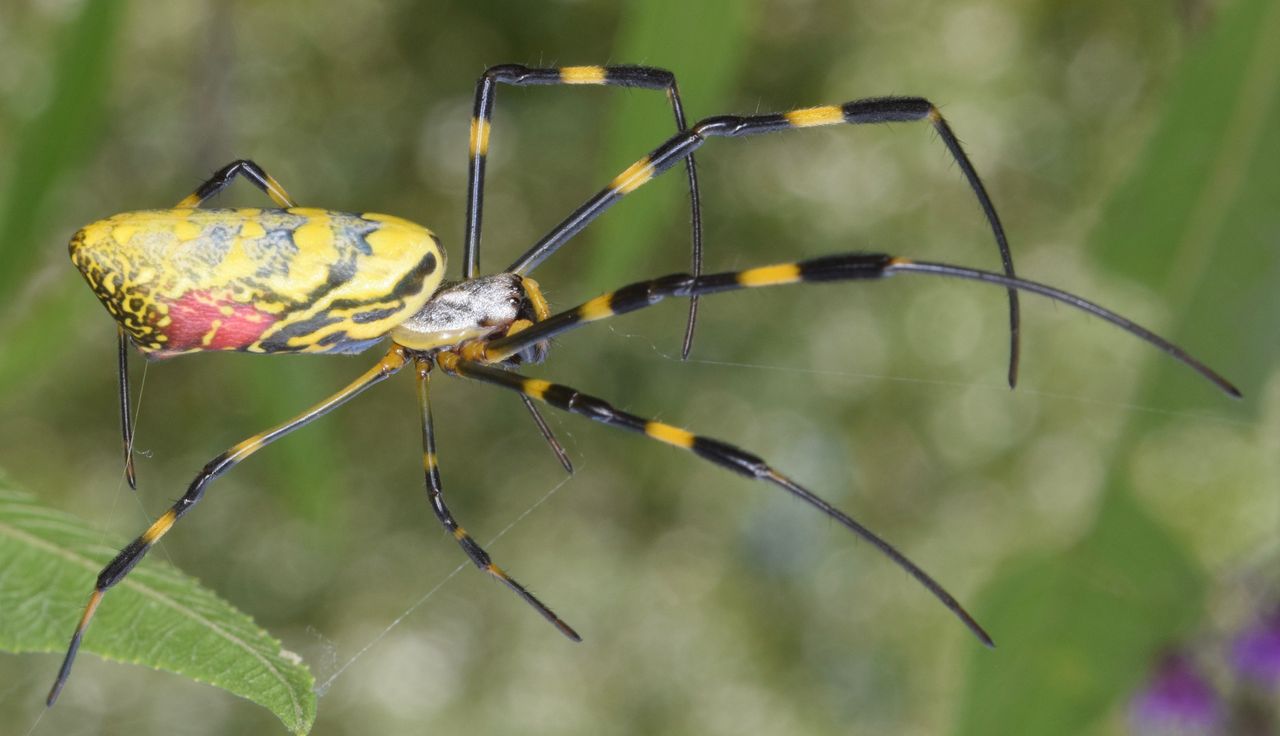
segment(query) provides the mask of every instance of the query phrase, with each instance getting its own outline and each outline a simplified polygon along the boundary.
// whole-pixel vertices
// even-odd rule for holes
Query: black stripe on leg
[[[852,101],[840,106],[845,121],[851,123],[905,122],[918,120],[930,116],[934,110],[934,106],[925,99],[913,97],[904,98],[894,97],[884,97]]]
[[[491,559],[487,552],[460,526],[453,525],[452,533],[466,554],[479,569],[486,569],[491,563]],[[451,525],[446,522],[446,526]]]
[[[797,264],[801,279],[806,282],[815,282],[872,279],[884,277],[886,268],[894,261],[890,256],[882,254],[845,254],[818,258],[802,261]]]
[[[697,455],[718,465],[750,478],[760,478],[768,475],[770,468],[762,458],[723,441],[695,435],[691,450]]]
[[[672,72],[658,68],[628,65],[604,67],[606,84],[613,86],[646,88],[647,89],[669,89],[675,86],[675,78]]]

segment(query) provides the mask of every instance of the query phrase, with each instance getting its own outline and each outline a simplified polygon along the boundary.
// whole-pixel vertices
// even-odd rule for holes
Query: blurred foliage
[[[1250,237],[1259,232],[1280,233],[1280,216],[1262,205],[1280,198],[1280,179],[1267,171],[1280,152],[1267,135],[1280,121],[1280,4],[1242,1],[1233,6],[1179,66],[1161,120],[1132,175],[1108,205],[1092,239],[1101,261],[1167,295],[1174,306],[1164,330],[1184,344],[1203,346],[1232,369],[1233,378],[1256,386],[1275,369],[1276,346],[1236,319],[1241,315],[1265,332],[1266,316],[1280,314],[1276,287],[1280,264],[1275,238]],[[1111,449],[1115,454],[1093,527],[1067,552],[1017,566],[990,584],[983,617],[1003,622],[1007,637],[1002,657],[972,657],[961,734],[983,734],[1025,729],[1036,734],[1077,734],[1130,693],[1150,668],[1152,653],[1196,631],[1204,614],[1207,575],[1134,500],[1134,484],[1124,462],[1154,427],[1172,424],[1166,414],[1131,417]],[[1149,358],[1153,375],[1134,389],[1143,404],[1189,410],[1210,407],[1219,397],[1189,374]],[[1213,257],[1218,243],[1233,243],[1230,257]],[[1261,499],[1278,490],[1273,486],[1248,494]],[[1265,404],[1251,401],[1248,415],[1257,416]]]
[[[307,205],[393,212],[433,226],[449,248],[460,242],[471,85],[487,64],[648,63],[676,71],[690,116],[774,110],[898,92],[934,99],[962,138],[1006,220],[1020,273],[1083,294],[1171,334],[1241,384],[1247,400],[1231,405],[1137,342],[1100,323],[1027,298],[1023,381],[1014,393],[1003,386],[1004,294],[978,285],[916,282],[768,290],[705,299],[692,361],[678,361],[684,307],[676,303],[566,336],[538,373],[760,453],[892,540],[986,618],[1001,648],[988,653],[901,572],[798,503],[674,451],[571,418],[549,417],[580,469],[568,482],[512,397],[443,379],[434,383],[444,481],[459,517],[483,543],[509,528],[490,551],[586,636],[571,647],[509,594],[463,563],[421,499],[417,420],[405,376],[237,467],[156,551],[300,651],[323,685],[315,734],[413,732],[426,726],[478,733],[941,733],[1003,707],[974,693],[1019,678],[1068,625],[1068,643],[1147,629],[1124,647],[1124,674],[1167,632],[1197,618],[1222,626],[1243,614],[1241,586],[1274,586],[1280,524],[1280,383],[1275,372],[1277,227],[1274,127],[1274,1],[763,0],[749,3],[416,3],[192,2],[139,4],[33,0],[0,6],[0,210],[20,219],[0,248],[0,466],[50,506],[76,512],[109,540],[125,541],[159,513],[212,454],[341,386],[371,359],[208,355],[136,368],[141,487],[135,499],[122,482],[113,394],[114,329],[66,261],[62,244],[77,226],[115,211],[171,205],[229,159],[253,157]],[[858,248],[996,267],[982,215],[940,142],[923,126],[897,125],[713,142],[699,153],[711,270]],[[640,90],[500,89],[486,205],[484,264],[503,266],[618,171],[671,133],[661,96]],[[205,734],[279,731],[272,716],[224,693],[175,677],[87,658],[35,732]],[[636,193],[537,271],[556,304],[571,304],[630,279],[688,268],[688,213],[678,172]],[[1047,680],[1018,705],[1047,713],[1090,693],[1080,728],[1119,733],[1123,677],[1094,677],[1113,661],[1080,649],[1070,663],[1080,680]],[[35,723],[57,657],[36,654],[0,658],[3,723]],[[1103,562],[1116,571],[1163,570],[1166,578],[1134,587],[1082,576]],[[1213,53],[1231,17],[1254,32],[1234,55]],[[261,206],[259,192],[238,185],[220,202]],[[1053,565],[1054,577],[1016,584],[1038,565]],[[1045,611],[1081,591],[1076,613]]]

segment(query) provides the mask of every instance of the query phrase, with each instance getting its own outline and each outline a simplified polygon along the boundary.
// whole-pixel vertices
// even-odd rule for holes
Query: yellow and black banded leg
[[[808,108],[782,113],[745,116],[714,116],[699,121],[686,132],[675,135],[621,173],[607,186],[577,209],[505,270],[522,274],[529,272],[620,199],[692,154],[711,137],[741,137],[780,131],[840,124],[858,125],[927,120],[944,142],[979,202],[995,238],[1006,276],[1014,277],[1014,269],[1004,229],[993,203],[974,167],[949,125],[931,102],[920,97],[885,97],[852,101],[844,104]],[[1009,288],[1010,320],[1010,358],[1008,376],[1010,387],[1016,384],[1019,356],[1020,311],[1016,291]]]
[[[677,131],[685,131],[687,127],[683,106],[674,74],[667,70],[653,67],[625,65],[611,66],[570,66],[554,68],[535,68],[510,64],[491,67],[484,72],[477,84],[470,135],[470,160],[467,217],[465,225],[464,278],[471,278],[479,273],[484,179],[488,147],[497,85],[526,86],[610,86],[661,90],[665,92],[671,106]],[[690,194],[693,245],[692,268],[696,274],[701,270],[701,224],[699,192],[694,158],[690,157],[685,161]]]
[[[423,439],[423,465],[428,499],[433,511],[445,530],[451,534],[477,568],[488,573],[507,586],[568,638],[574,641],[581,641],[581,636],[522,585],[493,563],[490,556],[455,519],[444,499],[443,487],[438,465],[433,420],[430,403],[429,386],[431,363],[429,358],[418,356],[415,360],[415,365],[421,414]]]
[[[850,253],[736,271],[702,275],[674,274],[631,284],[599,296],[573,308],[553,315],[514,334],[466,346],[461,353],[468,359],[489,363],[502,362],[529,346],[552,338],[582,325],[651,306],[669,297],[682,297],[789,284],[881,279],[898,274],[922,274],[971,280],[1034,293],[1079,309],[1113,324],[1175,358],[1232,396],[1239,397],[1240,393],[1230,382],[1177,345],[1124,317],[1082,297],[1041,283],[997,273],[947,264],[913,260],[884,254]]]
[[[469,138],[469,170],[464,242],[463,278],[472,278],[480,272],[480,246],[483,212],[483,196],[488,147],[498,84],[514,86],[611,86],[663,90],[671,105],[677,131],[684,131],[688,127],[674,74],[667,70],[641,66],[570,66],[554,68],[535,68],[509,64],[489,67],[477,82]],[[702,234],[699,192],[695,159],[691,156],[685,160],[690,195],[692,242],[691,268],[694,274],[701,273],[702,253]],[[567,472],[572,474],[573,468],[567,454],[534,404],[526,398],[523,403],[543,436]],[[690,300],[686,329],[682,345],[682,355],[687,358],[691,348],[697,313],[697,297]]]
[[[773,468],[759,457],[727,443],[694,434],[684,429],[621,411],[603,400],[568,387],[543,380],[528,378],[505,370],[462,359],[457,353],[441,353],[436,360],[446,373],[496,385],[531,397],[567,412],[580,415],[597,422],[639,433],[657,441],[690,451],[702,458],[746,477],[767,482],[779,487],[819,510],[874,546],[918,581],[963,622],[978,639],[987,646],[995,646],[990,637],[957,600],[929,575],[890,544],[864,526],[823,499]]]
[[[122,326],[118,326],[118,390],[126,479],[130,487],[136,491],[137,486],[133,447],[134,438],[131,411],[130,387],[128,371],[128,361],[129,339]]]
[[[232,162],[221,168],[193,192],[178,203],[175,208],[196,208],[229,186],[237,175],[242,176],[268,195],[277,206],[283,209],[295,207],[295,203],[282,186],[253,161],[240,159]]]
[[[597,66],[570,66],[555,68],[531,68],[520,65],[499,65],[487,69],[477,84],[470,136],[470,161],[464,255],[464,278],[471,278],[479,273],[480,263],[479,247],[480,243],[485,165],[497,84],[517,86],[610,86],[647,89],[664,91],[671,106],[677,131],[686,131],[687,124],[675,76],[672,72],[661,68],[629,65]],[[690,198],[692,247],[691,270],[696,275],[701,272],[702,256],[702,232],[699,190],[694,156],[688,156],[685,163]],[[687,325],[681,354],[687,358],[691,348],[696,318],[697,298],[690,300]]]
[[[379,362],[346,387],[288,421],[246,439],[211,460],[192,481],[185,494],[140,535],[125,547],[100,572],[89,600],[71,639],[59,672],[46,700],[47,706],[52,706],[66,683],[86,629],[106,592],[122,580],[164,535],[201,500],[209,484],[251,455],[280,438],[310,423],[399,371],[409,360],[404,348],[395,345]]]

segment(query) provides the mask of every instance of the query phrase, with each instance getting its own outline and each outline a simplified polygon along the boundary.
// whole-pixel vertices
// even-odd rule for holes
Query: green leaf
[[[301,661],[244,614],[165,563],[148,559],[107,593],[83,641],[82,650],[116,661],[147,665],[219,687],[270,709],[296,734],[309,732],[317,712],[313,677]],[[0,478],[0,622],[0,649],[13,652],[64,652],[99,571],[118,551],[101,541],[102,534],[72,516],[40,506],[31,496],[12,490],[9,483]],[[51,660],[46,674],[52,683],[57,664]],[[68,689],[75,688],[74,671]]]
[[[1280,269],[1274,233],[1280,230],[1280,170],[1280,143],[1273,134],[1280,125],[1280,5],[1268,0],[1241,0],[1224,7],[1215,27],[1184,59],[1168,94],[1167,110],[1129,181],[1118,191],[1101,221],[1091,249],[1112,271],[1148,284],[1178,310],[1158,328],[1237,380],[1247,397],[1259,394],[1280,347],[1262,328],[1280,309],[1280,294],[1274,288]],[[982,595],[976,611],[1002,646],[999,651],[972,657],[956,733],[1078,734],[1088,729],[1136,688],[1159,648],[1183,639],[1200,624],[1209,576],[1190,556],[1185,541],[1169,533],[1141,504],[1127,476],[1133,449],[1154,429],[1171,422],[1195,423],[1189,409],[1228,411],[1224,398],[1176,362],[1149,352],[1146,375],[1132,402],[1162,411],[1131,413],[1116,443],[1095,525],[1071,549],[1004,572]]]

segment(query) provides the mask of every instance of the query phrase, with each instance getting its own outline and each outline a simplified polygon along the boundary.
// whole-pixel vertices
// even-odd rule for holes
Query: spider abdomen
[[[229,350],[265,353],[353,353],[364,349],[421,308],[438,286],[443,275],[444,255],[432,232],[409,221],[387,215],[347,213],[308,208],[272,209],[175,209],[127,212],[90,224],[76,233],[70,243],[71,258],[99,299],[134,342],[150,358],[209,350]]]

